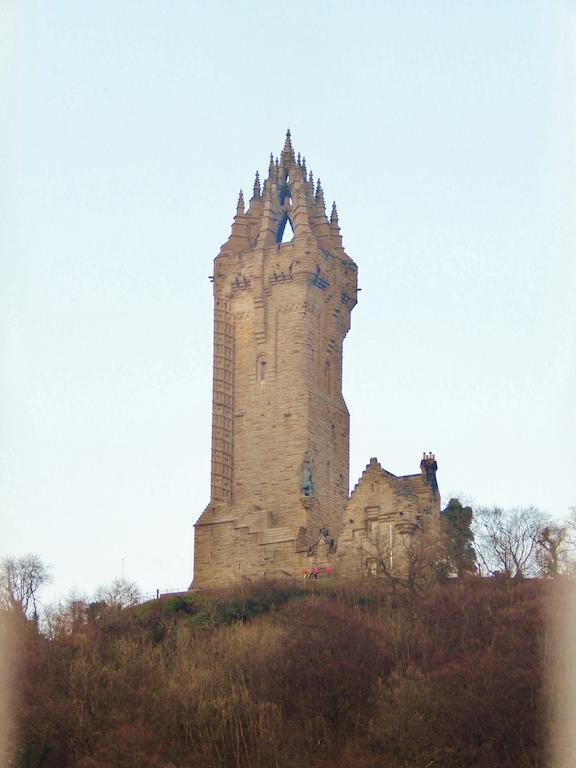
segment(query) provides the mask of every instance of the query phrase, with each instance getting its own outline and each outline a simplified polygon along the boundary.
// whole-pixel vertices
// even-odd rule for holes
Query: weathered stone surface
[[[261,576],[298,575],[321,555],[337,563],[335,544],[343,525],[341,568],[360,569],[363,557],[350,554],[359,539],[346,521],[351,517],[365,522],[373,518],[358,507],[365,494],[359,488],[348,502],[349,452],[349,414],[342,395],[342,346],[350,325],[350,314],[357,301],[357,268],[342,246],[335,204],[329,221],[326,217],[323,192],[319,181],[315,189],[302,162],[296,160],[288,132],[279,160],[272,161],[262,189],[258,176],[246,211],[241,192],[230,236],[213,263],[214,333],[211,500],[195,525],[195,559],[194,588],[221,586]],[[381,479],[375,480],[381,492],[380,506],[412,520],[422,504],[431,515],[430,484],[418,475],[409,492],[400,493],[401,481],[392,491]],[[281,242],[286,228],[293,230],[292,240]]]
[[[339,571],[348,575],[359,575],[363,573],[380,573],[384,570],[390,575],[406,570],[411,552],[410,546],[414,537],[426,537],[432,547],[438,542],[439,530],[440,497],[434,479],[426,475],[426,464],[420,474],[397,477],[384,469],[374,457],[369,463],[352,493],[345,512],[344,524],[338,540],[337,562]],[[420,561],[417,566],[422,572],[428,567],[432,559],[425,563],[424,552],[419,550]]]

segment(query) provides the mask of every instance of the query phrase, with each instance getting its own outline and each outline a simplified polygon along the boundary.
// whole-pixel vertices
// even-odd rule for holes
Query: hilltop
[[[267,768],[312,768],[440,766],[444,768],[526,768],[544,764],[547,726],[543,671],[549,634],[545,614],[550,590],[563,588],[541,581],[473,578],[432,587],[423,593],[397,593],[375,579],[350,584],[326,581],[317,583],[261,582],[242,589],[168,597],[124,610],[113,610],[101,604],[72,604],[50,623],[49,636],[40,634],[33,622],[18,621],[13,629],[19,640],[17,764],[20,768],[178,768],[232,766]]]

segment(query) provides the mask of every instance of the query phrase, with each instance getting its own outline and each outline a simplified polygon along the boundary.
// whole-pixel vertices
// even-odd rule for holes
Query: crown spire
[[[291,133],[288,127],[286,135],[284,146],[281,155],[282,165],[288,165],[290,161],[294,160],[294,152],[291,141]]]
[[[314,238],[320,248],[342,259],[347,259],[340,231],[338,210],[335,202],[326,199],[322,183],[307,166],[306,157],[293,148],[291,133],[288,129],[279,158],[275,153],[270,153],[268,169],[254,171],[253,184],[246,196],[240,190],[230,239],[222,246],[225,252],[242,252],[252,247],[265,248],[278,245],[278,233],[288,215],[298,245],[304,242],[305,238]]]

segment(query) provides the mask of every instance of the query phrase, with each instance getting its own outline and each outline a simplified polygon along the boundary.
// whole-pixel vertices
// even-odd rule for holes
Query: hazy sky
[[[345,248],[359,266],[360,294],[344,353],[345,395],[351,415],[351,485],[373,455],[396,474],[417,472],[422,450],[436,451],[443,498],[459,493],[479,504],[535,505],[561,519],[576,502],[576,219],[576,5],[570,0],[379,0],[372,2],[197,2],[193,0],[0,0],[0,555],[36,552],[54,567],[53,597],[74,589],[89,592],[124,571],[144,589],[185,587],[192,578],[193,523],[209,500],[212,311],[211,262],[228,236],[240,186],[250,193],[256,168],[266,171],[270,150],[279,153],[287,126],[330,201],[336,198]]]

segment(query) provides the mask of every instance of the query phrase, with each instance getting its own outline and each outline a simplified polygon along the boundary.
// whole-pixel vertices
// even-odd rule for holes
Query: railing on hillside
[[[143,593],[139,595],[138,602],[142,603],[152,600],[160,599],[162,596],[181,594],[186,593],[189,591],[187,587],[183,588],[174,588],[158,589],[153,592]]]

